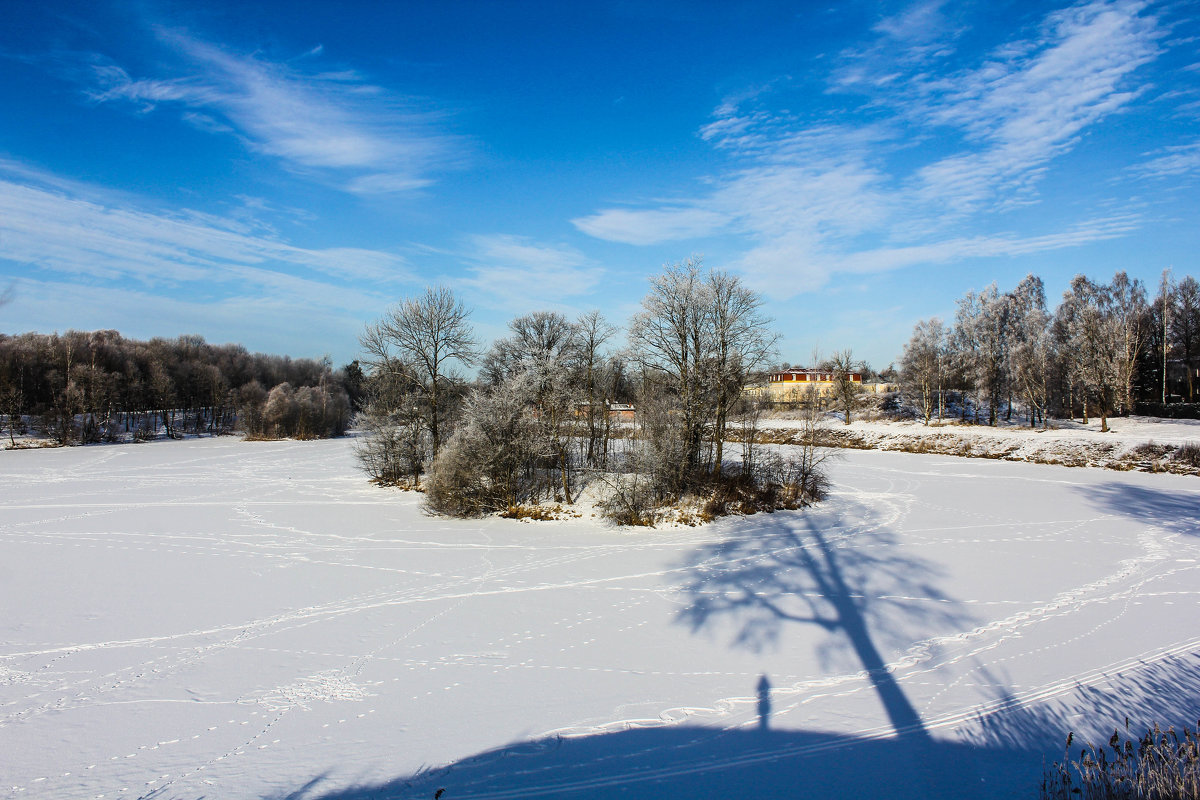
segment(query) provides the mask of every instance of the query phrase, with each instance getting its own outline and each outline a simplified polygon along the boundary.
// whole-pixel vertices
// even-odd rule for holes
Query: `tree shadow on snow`
[[[1194,536],[1200,535],[1200,493],[1161,489],[1122,483],[1107,483],[1098,485],[1081,487],[1077,490],[1096,502],[1111,513],[1128,517],[1140,523],[1150,522],[1172,532]]]
[[[900,551],[893,533],[868,509],[853,505],[851,514],[828,509],[801,514],[768,514],[741,521],[720,541],[695,552],[682,584],[688,601],[679,618],[697,632],[709,626],[718,631],[733,628],[733,645],[759,651],[777,646],[790,626],[816,626],[830,635],[819,651],[824,666],[863,671],[869,679],[897,736],[923,738],[927,735],[922,720],[888,667],[879,647],[895,652],[910,646],[933,630],[948,630],[964,620],[933,583],[938,573],[932,564]]]

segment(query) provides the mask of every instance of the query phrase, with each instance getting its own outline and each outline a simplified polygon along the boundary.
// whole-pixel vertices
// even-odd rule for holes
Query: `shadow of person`
[[[763,673],[757,685],[757,708],[759,720],[759,729],[765,731],[769,729],[769,719],[771,711],[771,685],[766,675]]]

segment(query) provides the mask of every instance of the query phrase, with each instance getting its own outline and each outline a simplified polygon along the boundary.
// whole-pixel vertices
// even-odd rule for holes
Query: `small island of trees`
[[[375,482],[424,489],[431,510],[460,517],[499,512],[519,515],[542,503],[572,504],[583,489],[594,493],[604,515],[617,523],[649,525],[663,518],[703,520],[722,513],[800,507],[821,497],[826,483],[819,467],[823,455],[810,445],[783,455],[756,442],[757,409],[743,397],[746,384],[773,358],[776,338],[761,310],[762,299],[737,278],[691,260],[668,266],[656,277],[626,333],[628,347],[616,353],[603,350],[618,331],[596,311],[571,321],[557,312],[539,311],[512,319],[508,335],[483,351],[471,330],[467,309],[449,288],[433,288],[396,306],[362,334],[367,376],[359,459]],[[638,409],[634,425],[618,420],[617,403]],[[729,440],[740,446],[739,459],[726,459]],[[462,375],[477,366],[478,381],[470,386]]]

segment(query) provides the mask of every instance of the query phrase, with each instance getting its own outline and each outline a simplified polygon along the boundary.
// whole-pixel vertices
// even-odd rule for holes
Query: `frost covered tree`
[[[1170,268],[1162,270],[1159,294],[1151,310],[1151,321],[1150,336],[1157,346],[1154,351],[1162,359],[1158,362],[1161,391],[1160,403],[1166,404],[1168,397],[1168,364],[1171,347],[1171,324],[1175,307],[1175,290],[1171,279]]]
[[[571,439],[574,432],[574,414],[581,395],[579,380],[581,351],[580,328],[557,312],[540,311],[516,318],[509,323],[511,335],[496,342],[485,360],[485,371],[495,387],[515,393],[524,386],[537,421],[534,449],[555,464],[559,479],[558,484],[567,503],[572,502],[572,468],[570,456]]]
[[[431,456],[431,440],[420,396],[415,390],[415,382],[405,373],[394,368],[379,371],[366,378],[364,384],[363,407],[356,420],[362,434],[355,442],[355,454],[360,464],[374,482],[384,485],[402,485],[415,488]]]
[[[1006,366],[1008,342],[1008,325],[1012,300],[1006,295],[1000,295],[994,283],[980,293],[969,292],[959,300],[955,323],[955,353],[974,393],[976,414],[981,406],[988,406],[988,423],[995,426],[1007,389],[1007,375]]]
[[[1102,420],[1101,431],[1108,432],[1107,417],[1113,406],[1120,384],[1119,364],[1121,340],[1112,311],[1112,297],[1108,287],[1091,281],[1082,274],[1072,280],[1070,291],[1065,293],[1062,305],[1069,368],[1079,379],[1087,393],[1084,397],[1084,421],[1087,421],[1087,396],[1094,398]]]
[[[580,461],[594,458],[597,430],[607,432],[608,422],[599,389],[612,377],[598,349],[613,332],[598,313],[585,315],[580,322],[572,322],[558,312],[538,311],[511,320],[508,335],[496,340],[479,365],[481,384],[468,394],[462,420],[443,452],[434,458],[427,484],[427,502],[434,510],[457,515],[483,513],[550,497],[569,504],[575,500],[575,483]],[[585,428],[584,405],[593,421]],[[453,496],[461,488],[462,498]]]
[[[1026,405],[1030,427],[1034,426],[1039,413],[1045,428],[1048,424],[1047,416],[1050,380],[1055,352],[1049,326],[1050,318],[1046,308],[1044,287],[1040,278],[1030,273],[1010,295],[1010,345],[1008,351],[1008,369],[1012,383]]]
[[[1138,362],[1141,357],[1146,338],[1146,314],[1147,306],[1145,289],[1140,280],[1130,279],[1124,271],[1118,271],[1107,289],[1111,318],[1111,328],[1116,338],[1117,366],[1117,379],[1120,392],[1121,411],[1125,414],[1132,413],[1134,404],[1134,387]]]
[[[576,323],[578,348],[578,367],[581,373],[581,388],[587,432],[585,456],[587,464],[605,466],[607,459],[608,440],[611,429],[611,416],[608,412],[608,402],[616,394],[611,391],[614,380],[613,370],[614,364],[602,354],[602,348],[616,334],[617,329],[608,323],[600,312],[594,310],[581,316]]]
[[[430,466],[426,482],[426,503],[432,510],[453,516],[472,517],[504,509],[535,499],[541,479],[531,467],[537,459],[538,424],[531,403],[536,394],[533,375],[522,373],[496,386],[475,389],[466,398],[460,425]]]
[[[947,373],[946,367],[948,334],[941,320],[936,318],[917,323],[901,357],[902,387],[908,396],[915,399],[916,406],[923,418],[925,426],[929,424],[936,406],[940,420],[944,407],[942,399]]]

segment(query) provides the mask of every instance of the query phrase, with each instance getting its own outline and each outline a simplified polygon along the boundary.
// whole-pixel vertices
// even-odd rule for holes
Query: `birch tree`
[[[1144,287],[1140,280],[1130,278],[1123,270],[1115,274],[1108,291],[1111,332],[1116,337],[1117,379],[1120,392],[1121,408],[1124,414],[1132,413],[1134,405],[1133,393],[1137,367],[1145,341],[1146,295]]]
[[[976,398],[976,419],[980,405],[988,406],[988,425],[996,425],[1000,406],[1005,396],[1007,374],[1006,367],[1008,340],[1008,324],[1011,311],[1011,297],[999,295],[996,285],[992,285],[980,293],[969,292],[959,300],[954,329],[957,353]]]
[[[1030,426],[1034,427],[1037,416],[1041,415],[1044,429],[1048,424],[1047,409],[1049,397],[1049,379],[1054,351],[1049,328],[1050,318],[1046,308],[1044,285],[1039,277],[1029,274],[1011,294],[1011,328],[1009,352],[1009,373],[1027,408]]]
[[[942,405],[941,399],[946,375],[946,364],[947,332],[941,320],[935,318],[917,323],[901,357],[902,382],[906,394],[914,398],[925,425],[929,425],[936,405],[940,417]]]
[[[1080,274],[1072,281],[1070,290],[1064,295],[1067,343],[1071,367],[1080,378],[1085,388],[1095,399],[1101,415],[1101,431],[1108,432],[1107,417],[1120,386],[1119,362],[1121,337],[1114,323],[1111,292],[1107,286],[1094,283]],[[1084,422],[1087,416],[1085,397]]]

